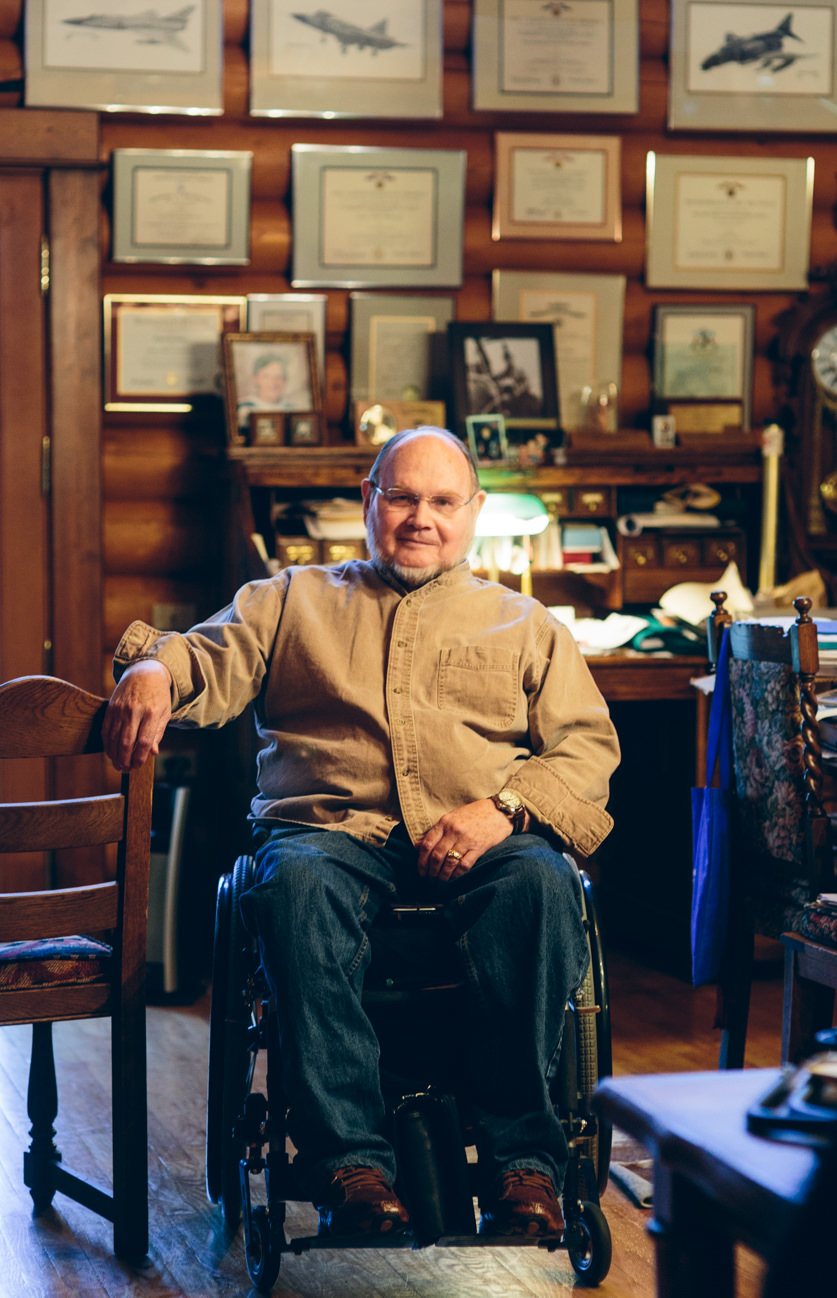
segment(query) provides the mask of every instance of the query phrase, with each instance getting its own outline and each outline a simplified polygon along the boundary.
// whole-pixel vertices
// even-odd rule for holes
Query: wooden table
[[[745,1127],[748,1106],[763,1095],[781,1074],[777,1068],[705,1073],[687,1073],[609,1078],[601,1084],[594,1098],[595,1108],[613,1123],[643,1143],[654,1158],[654,1219],[649,1228],[655,1237],[658,1298],[733,1298],[735,1285],[733,1245],[739,1241],[766,1258],[788,1229],[810,1183],[818,1157],[807,1148],[752,1136]],[[800,1240],[800,1262],[804,1266],[804,1240]]]

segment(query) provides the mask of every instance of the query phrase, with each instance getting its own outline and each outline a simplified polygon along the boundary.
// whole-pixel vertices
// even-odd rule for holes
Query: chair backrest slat
[[[116,883],[111,882],[67,889],[0,895],[0,942],[27,941],[41,938],[65,936],[81,932],[93,934],[116,928],[119,915],[119,891]]]
[[[119,842],[124,834],[124,798],[119,794],[65,801],[21,803],[0,805],[0,853],[52,850]]]
[[[101,724],[108,702],[74,686],[70,691],[65,683],[52,677],[22,677],[0,685],[0,758],[47,757],[95,752],[102,752]]]

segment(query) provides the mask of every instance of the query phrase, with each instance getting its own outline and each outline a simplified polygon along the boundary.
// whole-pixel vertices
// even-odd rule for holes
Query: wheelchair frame
[[[396,1183],[411,1213],[414,1234],[370,1237],[286,1236],[285,1203],[306,1198],[296,1188],[293,1165],[286,1148],[285,1114],[277,1026],[256,943],[243,924],[238,903],[252,882],[253,858],[243,855],[218,882],[213,956],[206,1134],[206,1187],[209,1200],[222,1207],[226,1227],[233,1235],[244,1218],[247,1271],[256,1289],[267,1294],[278,1276],[283,1253],[322,1248],[400,1248],[537,1245],[552,1252],[564,1248],[582,1285],[598,1286],[611,1268],[611,1233],[599,1202],[608,1180],[612,1130],[609,1123],[593,1113],[590,1101],[600,1078],[611,1073],[611,1032],[607,974],[593,884],[581,870],[590,961],[584,983],[568,1005],[559,1064],[551,1092],[568,1141],[569,1157],[562,1198],[566,1227],[563,1239],[478,1235],[473,1207],[473,1164],[467,1164],[456,1100],[433,1085],[402,1095],[401,1119],[405,1152],[410,1151],[410,1185]],[[445,987],[364,991],[364,1003],[374,1018],[374,1004],[422,1003],[432,1012],[434,999],[454,989]],[[396,921],[419,922],[436,906],[392,906]],[[253,1089],[259,1051],[267,1052],[266,1095]],[[250,1179],[264,1175],[264,1203],[254,1204]]]

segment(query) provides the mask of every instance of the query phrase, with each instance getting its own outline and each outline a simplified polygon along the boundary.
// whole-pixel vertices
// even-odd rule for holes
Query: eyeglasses
[[[394,513],[408,514],[416,510],[422,501],[426,501],[432,512],[444,518],[451,517],[476,497],[477,492],[465,501],[457,496],[443,494],[428,496],[415,494],[398,487],[382,489],[375,483],[370,483],[374,490],[381,496],[386,507]]]

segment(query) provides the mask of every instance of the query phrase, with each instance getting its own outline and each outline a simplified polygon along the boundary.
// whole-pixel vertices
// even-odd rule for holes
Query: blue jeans
[[[383,846],[369,845],[341,831],[284,825],[272,831],[256,854],[256,885],[241,898],[244,921],[259,937],[263,962],[276,1003],[281,1045],[283,1086],[290,1106],[289,1131],[297,1150],[305,1191],[313,1199],[339,1167],[354,1164],[378,1168],[391,1183],[396,1175],[394,1150],[387,1138],[377,1039],[360,1000],[370,954],[369,929],[382,904],[416,894],[415,849],[400,826]],[[557,1062],[566,1002],[582,981],[588,961],[580,881],[574,863],[536,835],[511,836],[483,856],[468,874],[447,883],[423,883],[424,894],[446,902],[444,916],[460,955],[469,992],[468,1059],[481,1181],[488,1186],[503,1170],[533,1166],[548,1173],[560,1192],[568,1155],[564,1132],[550,1102],[548,1080]]]

